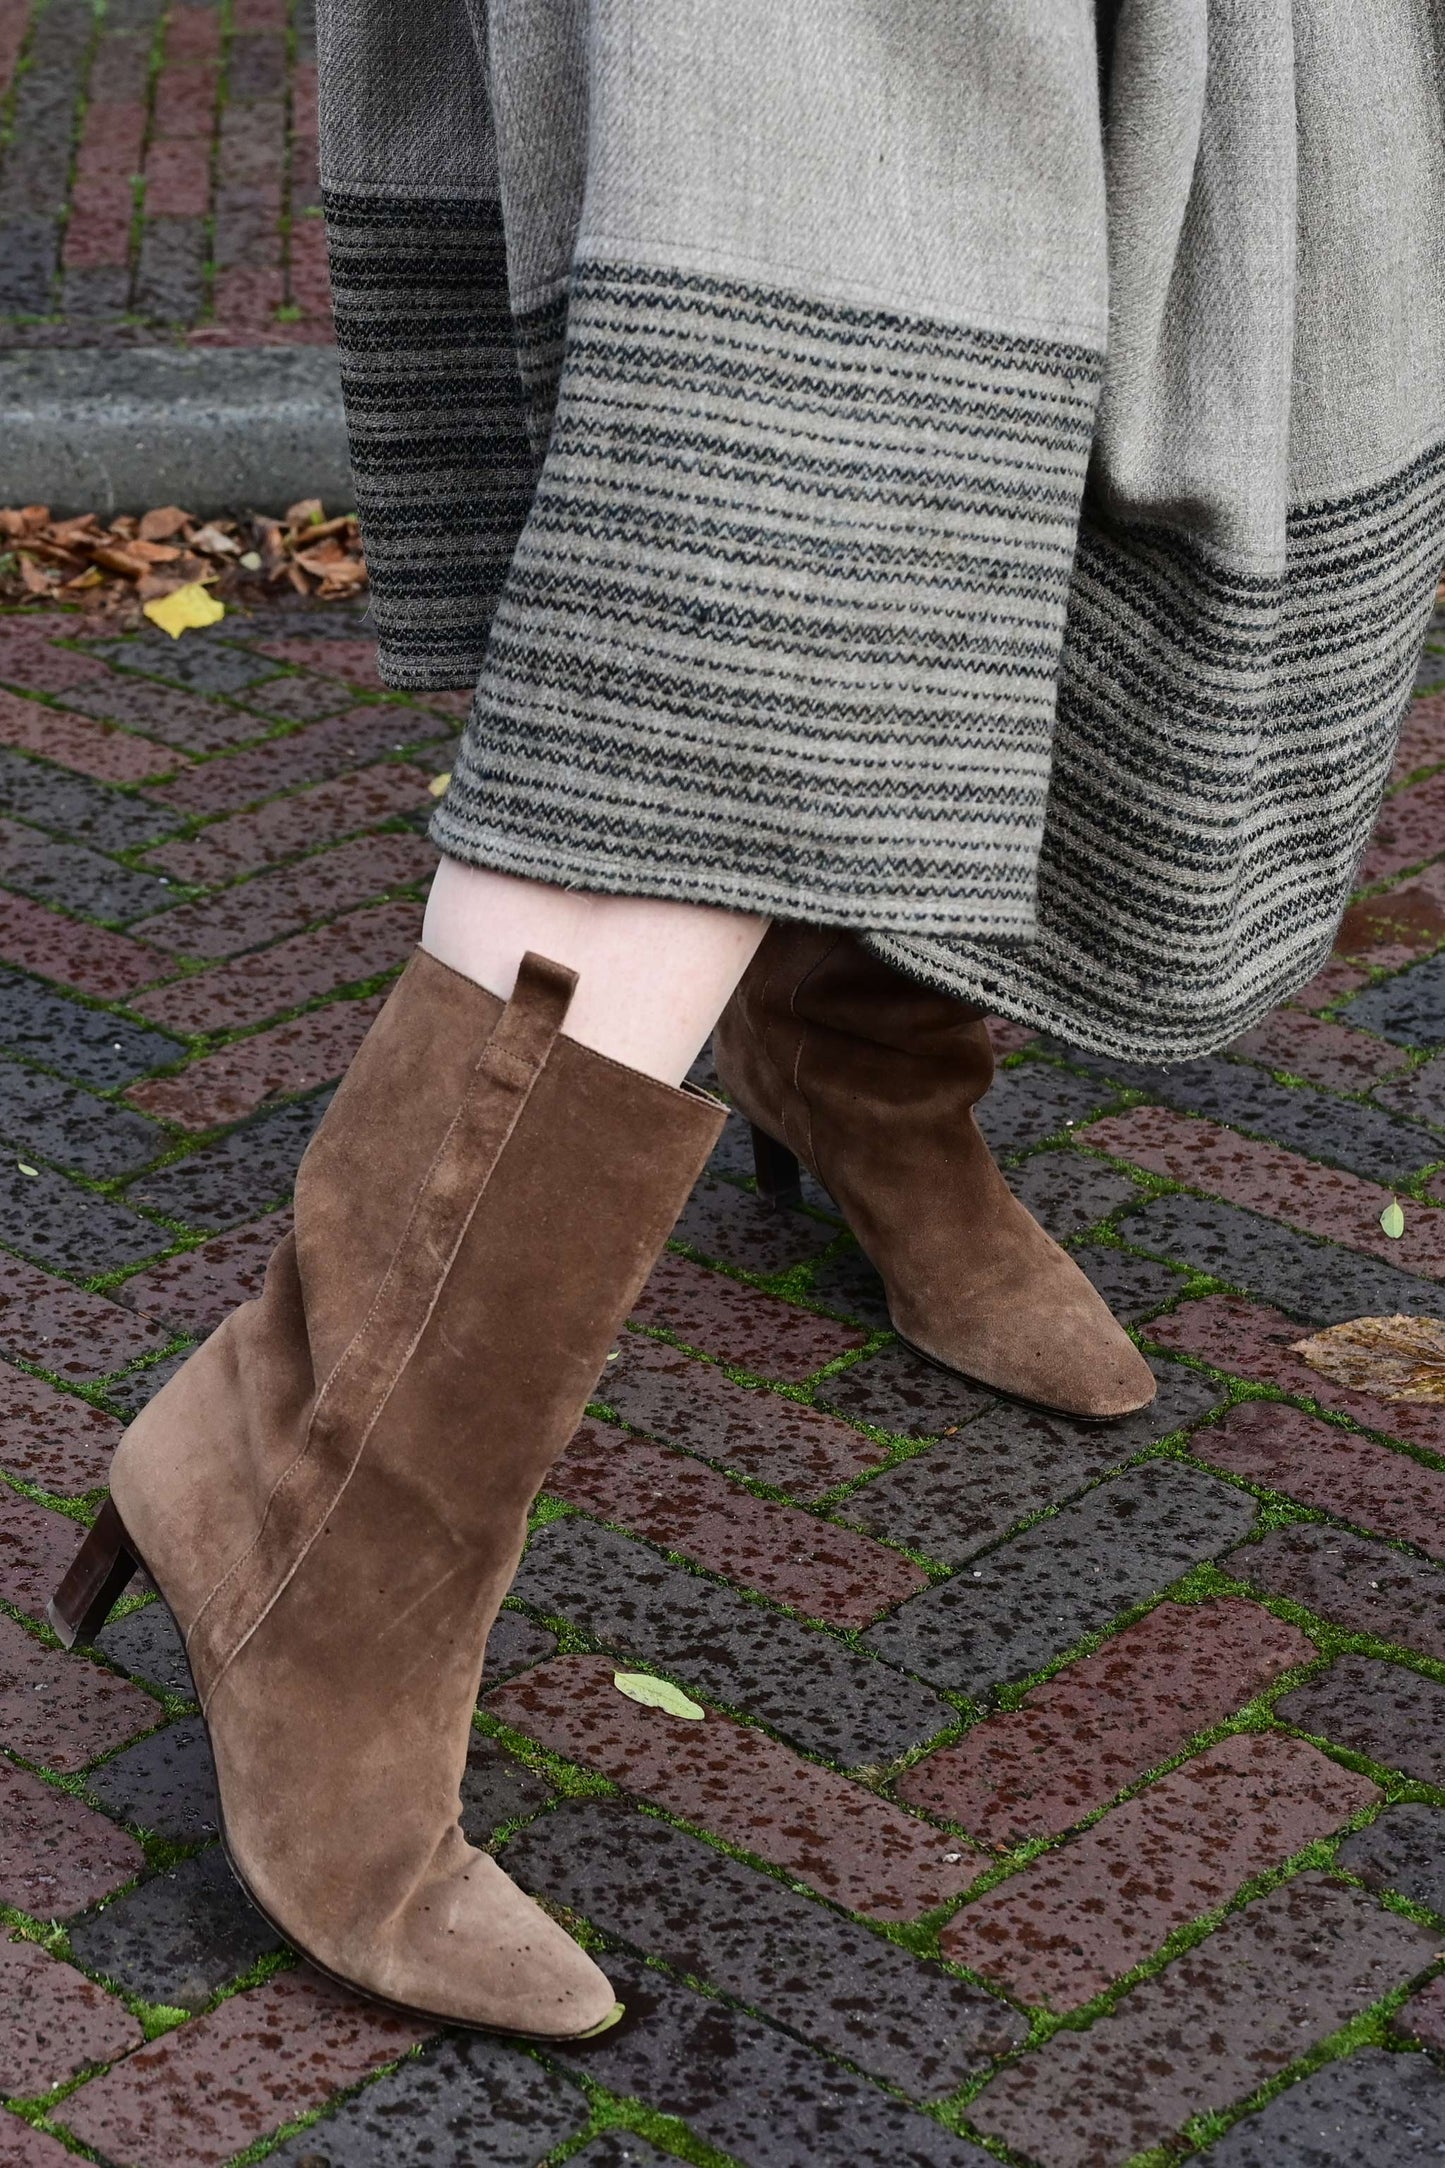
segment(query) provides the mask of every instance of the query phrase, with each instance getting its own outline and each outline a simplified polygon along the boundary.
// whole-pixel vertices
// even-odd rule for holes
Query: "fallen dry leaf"
[[[144,615],[174,639],[178,639],[186,630],[203,627],[221,620],[225,615],[225,607],[203,587],[194,583],[181,586],[162,598],[145,602]]]
[[[1389,1401],[1445,1404],[1445,1319],[1399,1314],[1387,1317],[1364,1317],[1339,1324],[1295,1344],[1294,1351],[1322,1376],[1351,1389],[1371,1393]]]
[[[163,542],[170,539],[189,523],[189,515],[178,506],[166,506],[149,510],[141,517],[138,530],[139,536],[145,542]]]
[[[322,500],[313,498],[299,501],[287,508],[286,525],[296,531],[320,522],[324,515]]]

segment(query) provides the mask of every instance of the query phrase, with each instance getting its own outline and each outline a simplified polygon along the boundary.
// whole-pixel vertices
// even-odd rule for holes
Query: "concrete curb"
[[[173,501],[202,516],[244,510],[279,511],[302,496],[319,496],[329,512],[354,505],[335,350],[328,347],[254,349],[14,350],[0,354],[0,504],[48,503],[56,515],[132,513]]]

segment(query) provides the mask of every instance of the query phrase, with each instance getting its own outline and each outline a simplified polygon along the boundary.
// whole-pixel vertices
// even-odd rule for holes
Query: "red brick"
[[[122,1427],[116,1420],[75,1397],[22,1372],[7,1368],[0,1377],[0,1465],[10,1474],[60,1496],[83,1493],[104,1484]]]
[[[5,0],[0,7],[0,98],[8,91],[25,38],[31,15],[30,0]]]
[[[56,2114],[79,2139],[118,2162],[166,2162],[166,2168],[217,2168],[236,2153],[400,2056],[428,2034],[428,2027],[363,2002],[307,1970],[281,1973],[162,2037],[68,2097]]]
[[[864,1344],[868,1335],[787,1304],[780,1299],[743,1286],[702,1265],[669,1253],[660,1258],[633,1313],[635,1322],[668,1330],[689,1346],[759,1376],[799,1382],[841,1354]]]
[[[1197,1356],[1219,1369],[1318,1403],[1363,1425],[1445,1455],[1445,1409],[1424,1404],[1390,1403],[1381,1397],[1347,1389],[1323,1377],[1291,1351],[1306,1336],[1305,1329],[1276,1310],[1235,1297],[1210,1296],[1150,1322],[1147,1335],[1155,1343]]]
[[[147,217],[168,216],[202,217],[208,209],[210,180],[210,145],[204,138],[188,138],[153,140],[146,158],[144,208]]]
[[[214,125],[219,71],[214,66],[198,65],[181,69],[169,65],[162,70],[156,84],[154,134],[159,139],[199,138],[209,144]]]
[[[798,1498],[813,1502],[839,1485],[877,1467],[886,1450],[832,1414],[806,1406],[785,1395],[740,1387],[716,1366],[702,1363],[669,1344],[628,1333],[600,1379],[596,1397],[614,1408],[632,1429]]]
[[[320,918],[358,906],[392,888],[416,885],[430,874],[437,862],[436,849],[414,833],[390,833],[357,838],[214,896],[138,922],[130,930],[139,938],[152,940],[162,947],[200,957],[228,957],[305,928]]]
[[[1445,1975],[1439,1975],[1401,2007],[1394,2021],[1400,2030],[1440,2052],[1445,2053]]]
[[[233,1028],[260,1021],[349,984],[369,979],[402,963],[420,938],[423,910],[419,902],[395,901],[360,910],[265,950],[255,952],[137,999],[130,1005],[156,1022],[194,1033]]]
[[[1435,775],[1385,800],[1357,879],[1362,886],[1400,873],[1417,864],[1436,858],[1445,847],[1445,776]]]
[[[0,690],[0,743],[36,754],[62,766],[112,783],[133,784],[149,776],[173,772],[185,758],[148,740],[118,729],[115,725],[77,717]]]
[[[1382,1796],[1372,1783],[1334,1764],[1308,1744],[1271,1732],[1228,1737],[1121,1805],[1060,1850],[1047,1853],[965,1909],[942,1931],[940,1951],[1025,2001],[1065,2009],[1088,2000],[1159,1947],[1175,1929],[1223,1903],[1247,1882],[1343,1825]]]
[[[36,2095],[69,2078],[87,2064],[107,2062],[144,2042],[142,2027],[121,2004],[75,1970],[33,1943],[11,1941],[0,1945],[0,2091],[11,2096]]]
[[[1287,1071],[1328,1088],[1350,1092],[1368,1090],[1371,1085],[1410,1066],[1409,1051],[1345,1025],[1328,1022],[1300,1011],[1276,1010],[1259,1025],[1233,1043],[1230,1051],[1275,1070]]]
[[[7,1488],[0,1490],[3,1515],[0,1519],[0,1597],[40,1619],[56,1583],[68,1566],[84,1534],[84,1527],[70,1516],[46,1509]]]
[[[1437,694],[1414,703],[1407,712],[1402,728],[1391,780],[1393,784],[1401,782],[1419,770],[1445,763],[1445,694]]]
[[[896,1787],[903,1798],[965,1826],[986,1842],[1004,1850],[1026,1838],[1064,1830],[1184,1747],[1192,1737],[1234,1713],[1279,1674],[1316,1658],[1316,1648],[1302,1633],[1242,1598],[1186,1606],[1167,1602],[1031,1692],[1017,1709],[984,1719],[955,1744],[942,1748],[907,1772]]]
[[[149,854],[154,864],[184,882],[211,883],[273,864],[429,804],[429,775],[413,766],[388,761],[278,800],[255,811],[219,821],[192,840],[166,844]]]
[[[1279,1402],[1248,1401],[1233,1408],[1219,1424],[1195,1436],[1195,1456],[1263,1488],[1274,1490],[1369,1530],[1402,1538],[1436,1557],[1445,1558],[1445,1470],[1428,1467],[1397,1450],[1347,1432]]]
[[[270,1100],[320,1085],[344,1073],[386,997],[380,994],[357,1000],[339,1001],[229,1045],[196,1062],[178,1076],[148,1080],[131,1088],[127,1095],[140,1108],[196,1131],[236,1120]]]
[[[73,1287],[18,1258],[0,1252],[0,1351],[68,1379],[92,1380],[114,1372],[140,1356],[155,1353],[172,1337],[170,1333],[104,1297]],[[82,1405],[67,1399],[68,1407]]]
[[[704,1463],[630,1433],[589,1421],[584,1424],[547,1479],[546,1490],[598,1518],[616,1523],[723,1576],[810,1616],[844,1627],[861,1627],[928,1584],[926,1574],[896,1551],[786,1504],[759,1498]]]
[[[631,1792],[748,1850],[850,1910],[898,1921],[915,1918],[968,1887],[983,1863],[976,1851],[833,1771],[804,1760],[767,1735],[710,1710],[702,1721],[672,1717],[631,1703],[612,1683],[616,1666],[605,1658],[577,1654],[545,1664],[493,1691],[482,1703],[487,1712],[557,1753],[607,1775]]]
[[[31,1774],[0,1761],[0,1902],[42,1920],[65,1919],[86,1909],[130,1881],[145,1867],[145,1854],[137,1841],[96,1811]]]
[[[1445,937],[1445,879],[1439,866],[1428,868],[1416,881],[1383,891],[1349,906],[1336,933],[1336,953],[1380,970],[1395,971],[1437,948]]]
[[[1289,1006],[1313,1012],[1321,1011],[1343,1000],[1369,982],[1369,973],[1336,957],[1302,988],[1290,997]]]
[[[1246,1907],[1083,2031],[1061,2029],[1042,2048],[999,2073],[969,2105],[970,2121],[1047,2168],[1108,2168],[1167,2138],[1195,2114],[1226,2107],[1255,2089],[1430,1962],[1445,1943],[1435,1931],[1379,1909],[1365,1893],[1307,1872]]]
[[[185,65],[213,60],[221,45],[221,23],[216,11],[211,6],[182,4],[171,7],[166,30],[165,58],[168,65]]]
[[[28,898],[0,892],[0,960],[105,1000],[123,999],[139,987],[155,983],[174,968],[169,959],[125,935],[70,918]]]
[[[25,1760],[63,1773],[74,1772],[138,1734],[152,1730],[162,1720],[160,1706],[137,1686],[78,1657],[47,1648],[7,1617],[0,1616],[0,1733],[8,1751]]]
[[[412,710],[389,705],[355,708],[245,751],[205,762],[173,782],[158,787],[152,794],[177,809],[198,813],[231,812],[300,784],[313,783],[358,770],[417,735],[417,720]]]
[[[107,667],[93,656],[54,645],[52,635],[63,630],[60,621],[24,618],[0,621],[0,678],[25,690],[58,695],[112,677]],[[76,629],[72,620],[62,626],[67,636]]]
[[[377,667],[375,641],[370,639],[348,640],[326,636],[303,636],[252,643],[257,651],[297,667],[306,667],[369,690],[381,689],[381,681]]]
[[[198,1335],[210,1333],[240,1302],[259,1295],[269,1257],[294,1223],[289,1209],[229,1231],[194,1249],[172,1257],[118,1285],[116,1299]]]
[[[76,2155],[53,2137],[14,2116],[6,2114],[4,2118],[3,2149],[0,2153],[0,2168],[75,2168]]]
[[[1017,1051],[1033,1043],[1036,1035],[1033,1031],[1011,1020],[991,1017],[987,1019],[987,1028],[995,1056],[1000,1057]]]
[[[213,304],[218,322],[230,324],[242,324],[263,331],[269,328],[278,309],[286,304],[285,276],[281,268],[261,268],[242,266],[223,270],[216,278]],[[278,230],[272,243],[278,255],[282,244]]]
[[[1353,1175],[1315,1163],[1274,1145],[1247,1138],[1216,1124],[1150,1106],[1095,1123],[1080,1133],[1095,1148],[1254,1211],[1432,1279],[1445,1280],[1445,1211],[1405,1201],[1405,1232],[1395,1240],[1378,1223],[1392,1193]]]

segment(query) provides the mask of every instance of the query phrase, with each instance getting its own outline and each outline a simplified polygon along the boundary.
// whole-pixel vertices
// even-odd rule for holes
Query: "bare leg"
[[[568,1036],[606,1056],[675,1085],[682,1080],[768,928],[765,918],[661,900],[590,894],[508,876],[444,858],[433,881],[421,943],[431,955],[502,998],[510,996],[522,956],[530,949],[579,972],[579,982],[565,1028]]]

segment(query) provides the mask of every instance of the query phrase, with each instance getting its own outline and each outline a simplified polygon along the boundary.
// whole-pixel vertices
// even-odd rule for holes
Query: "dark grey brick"
[[[976,1110],[977,1121],[993,1153],[1001,1158],[1062,1134],[1109,1104],[1118,1094],[1106,1082],[1077,1075],[1047,1063],[1031,1062],[998,1073],[993,1085]]]
[[[191,1348],[185,1348],[147,1367],[127,1372],[106,1381],[104,1387],[106,1401],[126,1421],[133,1420],[188,1358]]]
[[[201,2007],[216,1990],[282,1945],[281,1938],[253,1907],[235,1879],[219,1846],[213,1846],[148,1880],[69,1930],[78,1959],[87,1967],[110,1975],[128,1992],[151,2002],[192,2009]]]
[[[0,966],[0,1046],[8,1052],[103,1089],[111,1089],[183,1058],[184,1048],[168,1035],[81,1004],[13,970]]]
[[[606,1968],[635,2023],[619,2037],[605,2036],[571,2052],[590,2076],[616,2093],[639,2098],[658,2111],[683,2118],[704,2140],[756,2168],[991,2168],[992,2155],[785,2034],[624,1958],[608,1958]]]
[[[1276,1705],[1276,1712],[1286,1723],[1350,1749],[1378,1763],[1436,1786],[1445,1786],[1445,1686],[1405,1667],[1372,1657],[1345,1654],[1322,1676],[1290,1691]]]
[[[893,1435],[920,1438],[941,1436],[958,1428],[995,1403],[992,1395],[895,1343],[823,1382],[816,1392],[817,1404],[836,1411],[850,1421],[870,1425]]]
[[[1335,1861],[1374,1890],[1392,1890],[1439,1916],[1445,1916],[1445,1810],[1417,1802],[1387,1807],[1374,1823],[1349,1837],[1339,1849]]]
[[[9,1154],[0,1159],[0,1240],[34,1262],[83,1278],[140,1261],[164,1251],[173,1239],[168,1230],[80,1186],[42,1164],[33,1176],[22,1173],[17,1159]]]
[[[1139,1197],[1139,1184],[1128,1175],[1078,1152],[1045,1152],[1010,1170],[1009,1181],[1014,1193],[1056,1241],[1070,1242]]]
[[[170,1144],[166,1133],[131,1109],[102,1100],[48,1075],[0,1059],[0,1139],[19,1148],[22,1157],[40,1157],[104,1180],[144,1166]]]
[[[355,704],[355,692],[337,681],[303,674],[274,677],[246,692],[245,697],[248,706],[280,720],[303,724],[323,719]]]
[[[1445,1128],[1445,1057],[1436,1057],[1391,1083],[1375,1088],[1373,1097],[1390,1110],[1415,1121]]]
[[[945,2095],[1024,2038],[1028,2026],[1016,2012],[991,1996],[831,1910],[719,1854],[701,1840],[624,1806],[576,1802],[540,1820],[506,1845],[503,1862],[526,1889],[571,1908],[641,1955],[662,1958],[673,1970],[705,1981],[828,2052],[836,2053],[919,2099]]]
[[[1117,1318],[1128,1325],[1151,1315],[1181,1292],[1185,1275],[1169,1266],[1113,1247],[1089,1245],[1075,1251],[1074,1257]],[[1128,1240],[1132,1219],[1119,1221],[1119,1232]]]
[[[1363,1254],[1297,1231],[1227,1203],[1177,1194],[1160,1197],[1120,1222],[1118,1231],[1130,1244],[1188,1264],[1228,1281],[1311,1325],[1327,1325],[1364,1315],[1390,1315],[1401,1311],[1445,1316],[1445,1289]]]
[[[1414,697],[1422,697],[1439,689],[1445,682],[1445,654],[1437,647],[1427,649],[1422,653],[1414,685]]]
[[[303,2130],[265,2157],[278,2168],[534,2168],[556,2147],[582,2130],[590,2119],[585,2096],[556,2070],[545,2070],[520,2049],[499,2041],[476,2036],[442,2041],[356,2094],[331,2116]]]
[[[1354,997],[1343,1013],[1346,1021],[1374,1031],[1393,1042],[1434,1048],[1445,1042],[1445,952],[1421,962]]]
[[[91,643],[86,650],[122,669],[193,691],[235,695],[277,676],[282,666],[271,658],[255,654],[208,629],[175,642],[167,635],[148,629],[111,641]],[[255,735],[258,727],[251,721],[250,734]]]
[[[740,1114],[732,1114],[727,1121],[709,1162],[709,1172],[752,1183],[755,1176],[755,1161],[749,1125]],[[806,1203],[835,1219],[839,1217],[837,1205],[822,1185],[804,1168],[800,1168],[801,1193]],[[716,1078],[709,1084],[690,1073],[690,1081],[703,1083],[701,1088],[717,1092]],[[710,1072],[710,1061],[704,1060],[704,1069]]]
[[[1022,1678],[1127,1608],[1161,1591],[1187,1569],[1230,1548],[1252,1527],[1257,1508],[1251,1496],[1173,1461],[1155,1461],[1116,1477],[977,1562],[955,1578],[908,1599],[864,1638],[889,1660],[940,1684],[980,1697],[996,1682]]]
[[[1146,1093],[1157,1103],[1219,1121],[1386,1184],[1405,1181],[1440,1155],[1438,1142],[1406,1122],[1308,1086],[1281,1086],[1255,1065],[1215,1058],[1168,1068],[1112,1063],[1096,1057],[1070,1057]]]
[[[1260,1589],[1295,1601],[1345,1629],[1445,1661],[1445,1570],[1390,1547],[1320,1523],[1303,1523],[1275,1530],[1256,1544],[1247,1545],[1222,1562],[1224,1568]]]
[[[869,1260],[853,1243],[847,1243],[816,1267],[810,1281],[811,1298],[819,1304],[872,1330],[892,1329],[882,1280]]]
[[[647,2140],[629,2131],[611,2129],[601,2134],[569,2160],[569,2168],[670,2168],[677,2156],[663,2154]]]
[[[151,843],[174,833],[183,821],[174,811],[143,796],[5,748],[0,748],[0,811],[38,827],[102,851],[121,851]]]
[[[0,221],[0,314],[45,315],[50,311],[54,296],[61,230],[58,217],[34,213],[27,215],[11,215]]]
[[[818,1222],[800,1211],[775,1211],[752,1194],[712,1175],[704,1175],[694,1188],[674,1230],[674,1237],[705,1255],[761,1277],[770,1277],[818,1256],[837,1236],[836,1224]]]
[[[219,1812],[213,1762],[204,1724],[200,1718],[183,1718],[132,1746],[92,1771],[85,1780],[91,1793],[114,1817],[179,1842],[214,1836],[219,1834]]]
[[[960,1564],[1001,1537],[1022,1518],[1074,1494],[1173,1431],[1203,1416],[1219,1403],[1220,1389],[1200,1373],[1164,1361],[1153,1366],[1161,1384],[1157,1399],[1148,1409],[1110,1425],[1087,1424],[999,1402],[933,1449],[869,1480],[843,1502],[839,1513],[856,1526],[949,1564]]]
[[[541,1662],[556,1653],[557,1638],[524,1613],[504,1610],[497,1618],[488,1640],[483,1681],[483,1690]]]
[[[300,1158],[329,1101],[330,1094],[296,1101],[261,1116],[212,1143],[140,1179],[128,1193],[137,1204],[200,1229],[219,1230],[251,1218],[289,1194]]]
[[[190,324],[204,305],[208,241],[204,219],[199,217],[163,216],[144,220],[134,298],[135,313],[155,321]]]
[[[64,704],[95,718],[127,725],[166,744],[204,754],[225,750],[266,736],[274,727],[266,718],[149,678],[119,675],[88,682],[67,692]],[[165,754],[158,754],[157,768],[167,765]]]
[[[86,846],[63,841],[0,816],[0,881],[9,888],[68,911],[123,925],[169,904],[174,890],[155,875],[126,868]]]
[[[157,1599],[110,1622],[100,1631],[95,1644],[111,1662],[130,1676],[194,1699],[194,1687],[181,1635],[165,1602]]]
[[[1425,2056],[1367,2047],[1348,2057],[1329,2063],[1281,2092],[1257,2114],[1244,2118],[1198,2158],[1209,2168],[1427,2168],[1445,2161],[1445,2075]]]
[[[505,1823],[535,1814],[555,1797],[552,1786],[494,1739],[476,1733],[470,1745],[461,1786],[461,1825],[472,1844],[485,1845],[494,1831]]]
[[[894,1675],[820,1630],[807,1628],[728,1589],[668,1563],[641,1545],[592,1522],[571,1519],[546,1525],[533,1537],[514,1585],[514,1595],[544,1613],[573,1621],[609,1650],[655,1661],[706,1698],[740,1707],[795,1742],[845,1766],[885,1762],[930,1737],[954,1718],[951,1708],[922,1687]]]

